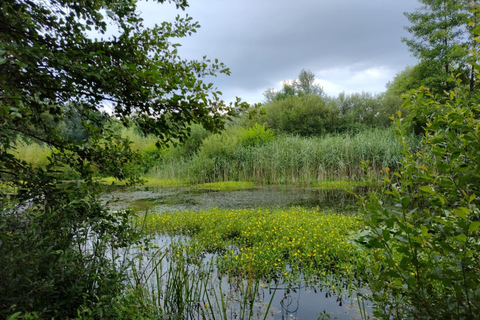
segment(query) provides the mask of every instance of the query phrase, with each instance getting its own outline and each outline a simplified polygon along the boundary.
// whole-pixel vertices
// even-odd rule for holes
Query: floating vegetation
[[[220,181],[222,182],[205,183],[193,186],[196,189],[215,191],[234,191],[250,189],[256,186],[256,184],[252,182],[242,181]]]
[[[164,188],[169,187],[181,187],[189,185],[185,180],[165,179],[161,179],[153,177],[142,177],[140,180],[142,187]],[[100,184],[101,183],[105,185],[126,186],[128,181],[124,180],[121,181],[115,178],[111,177],[104,177],[97,180]]]
[[[371,183],[372,182],[366,181],[331,181],[327,180],[325,181],[321,181],[313,185],[312,188],[322,190],[328,191],[331,190],[340,190],[344,191],[353,192],[357,189],[360,188],[365,188],[370,187]]]
[[[169,213],[150,214],[146,217],[144,227],[151,233],[189,236],[192,248],[218,254],[217,263],[219,271],[229,275],[242,276],[252,275],[256,278],[277,280],[286,283],[293,283],[300,280],[328,283],[333,292],[340,291],[354,283],[364,267],[365,259],[365,252],[361,250],[352,242],[348,240],[348,235],[361,229],[362,225],[361,219],[353,215],[348,216],[331,212],[322,212],[317,209],[309,209],[293,207],[288,209],[249,209],[231,210],[214,208],[197,212],[189,211]]]

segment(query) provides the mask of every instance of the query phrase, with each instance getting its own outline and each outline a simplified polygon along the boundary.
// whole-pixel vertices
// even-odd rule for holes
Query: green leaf
[[[472,194],[469,199],[469,203],[470,203],[476,199],[476,195],[474,194]]]
[[[419,190],[426,193],[431,194],[435,193],[434,192],[430,186],[423,186],[419,187]]]
[[[465,244],[467,239],[466,235],[464,234],[459,234],[461,235],[457,235],[455,238],[460,242],[463,244]]]
[[[467,220],[467,214],[469,214],[469,210],[468,209],[464,207],[460,207],[453,210],[453,211],[456,215],[457,216],[465,220]]]
[[[471,223],[469,227],[469,232],[471,233],[477,230],[480,226],[480,221],[475,221]]]
[[[428,228],[424,225],[421,225],[421,229],[423,237],[424,237],[426,236],[428,232]]]

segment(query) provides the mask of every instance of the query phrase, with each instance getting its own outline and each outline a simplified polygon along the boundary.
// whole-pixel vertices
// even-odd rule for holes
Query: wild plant
[[[480,243],[480,212],[479,208],[480,180],[480,134],[478,92],[471,93],[458,82],[456,88],[443,97],[434,96],[425,88],[412,92],[406,105],[412,113],[404,120],[400,114],[395,119],[399,140],[403,147],[402,165],[394,171],[386,168],[383,191],[371,194],[362,202],[365,220],[369,228],[371,237],[369,244],[375,249],[370,256],[369,285],[372,291],[371,299],[376,303],[376,316],[386,319],[478,319],[480,312],[480,265],[479,261]],[[425,119],[423,142],[418,152],[413,152],[406,145],[407,131],[410,124],[419,119]]]

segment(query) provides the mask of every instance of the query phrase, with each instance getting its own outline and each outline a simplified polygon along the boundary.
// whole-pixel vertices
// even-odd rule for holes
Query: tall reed
[[[209,144],[207,153],[201,147],[196,156],[187,160],[163,159],[157,165],[155,172],[160,178],[177,179],[186,179],[194,183],[234,180],[250,181],[261,184],[287,184],[310,185],[326,180],[354,180],[362,177],[364,170],[360,163],[368,161],[371,168],[375,171],[379,171],[385,167],[395,168],[401,158],[401,147],[395,138],[395,133],[392,129],[382,130],[376,129],[353,135],[341,135],[307,138],[295,136],[280,136],[263,144],[251,146],[244,146],[231,139],[227,142],[232,144],[227,148],[224,141],[218,141],[218,148],[221,152],[211,152],[215,145]],[[416,138],[412,136],[409,141],[413,148],[417,144]]]
[[[35,167],[40,167],[44,168],[47,164],[47,158],[51,153],[51,149],[47,145],[35,143],[31,142],[29,143],[18,141],[16,147],[14,151],[16,157],[21,160],[25,161]]]

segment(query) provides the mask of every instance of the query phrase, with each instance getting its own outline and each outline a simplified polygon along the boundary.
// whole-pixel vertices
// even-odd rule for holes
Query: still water
[[[201,190],[192,188],[156,188],[138,187],[134,189],[109,191],[103,195],[103,199],[113,211],[128,208],[133,208],[138,211],[159,212],[197,211],[214,207],[225,209],[235,209],[265,207],[269,208],[299,206],[310,208],[319,207],[327,211],[334,207],[337,211],[342,210],[348,214],[355,211],[355,197],[346,191],[338,190],[319,190],[306,188],[269,186],[257,186],[247,190],[227,191]],[[341,320],[362,319],[361,314],[363,310],[371,314],[372,309],[370,301],[358,300],[355,293],[341,297],[335,296],[320,286],[307,286],[303,283],[293,287],[288,287],[281,284],[266,284],[258,293],[257,304],[263,312],[272,300],[267,319],[297,319],[301,320],[318,319],[336,319]],[[165,239],[159,236],[158,241],[165,243]],[[258,318],[263,319],[263,315]]]
[[[355,196],[343,190],[321,190],[310,188],[306,188],[282,186],[256,186],[246,190],[226,191],[206,190],[185,187],[181,188],[156,188],[140,187],[126,191],[118,190],[105,193],[103,197],[103,201],[109,201],[109,205],[114,211],[128,207],[133,207],[140,211],[154,208],[154,212],[196,211],[215,207],[223,209],[237,209],[265,207],[269,208],[280,207],[302,206],[308,208],[319,207],[326,210],[333,208],[340,209],[352,212],[355,206]]]

